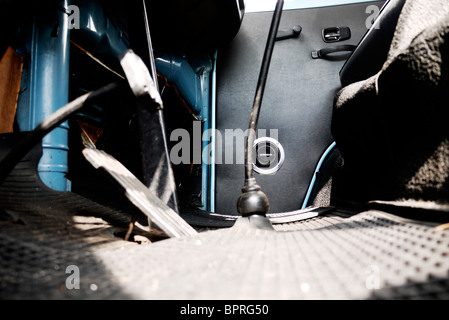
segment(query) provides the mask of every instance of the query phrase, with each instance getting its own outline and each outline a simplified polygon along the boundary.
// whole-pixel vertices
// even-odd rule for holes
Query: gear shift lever
[[[237,205],[238,212],[244,217],[259,216],[267,219],[266,214],[269,209],[269,202],[267,196],[263,193],[254,176],[253,169],[253,161],[255,157],[253,145],[255,140],[258,120],[264,91],[272,55],[279,25],[281,18],[284,1],[278,0],[273,16],[263,58],[257,86],[256,93],[250,119],[245,156],[245,183],[242,189],[242,193],[238,200]]]

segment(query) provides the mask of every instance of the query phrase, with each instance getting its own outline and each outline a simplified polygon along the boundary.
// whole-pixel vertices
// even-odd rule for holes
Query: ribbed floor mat
[[[449,259],[449,232],[414,223],[397,221],[381,212],[369,211],[348,218],[325,216],[285,226],[277,226],[278,230],[287,229],[291,231],[268,232],[249,228],[240,220],[231,228],[205,232],[196,236],[179,239],[170,239],[148,244],[139,244],[123,241],[113,237],[106,226],[91,224],[92,229],[80,230],[88,225],[75,220],[62,226],[60,217],[45,217],[41,214],[34,215],[34,222],[25,214],[14,222],[0,222],[0,298],[63,299],[67,298],[120,299],[367,299],[375,298],[390,299],[420,298],[437,299],[449,299]],[[64,281],[71,275],[66,268],[75,265],[80,270],[80,289],[68,290]]]
[[[21,163],[0,189],[0,299],[230,299],[449,299],[449,230],[398,218],[380,211],[369,211],[350,216],[337,210],[308,220],[274,224],[276,231],[265,231],[251,228],[244,219],[238,219],[232,227],[202,232],[195,236],[162,240],[156,235],[135,229],[136,239],[139,234],[160,241],[125,241],[115,236],[119,232],[125,232],[131,218],[125,213],[110,209],[72,193],[55,192],[36,184],[35,172],[26,170],[33,165]],[[65,283],[76,275],[73,270],[79,270],[79,289],[73,289]]]

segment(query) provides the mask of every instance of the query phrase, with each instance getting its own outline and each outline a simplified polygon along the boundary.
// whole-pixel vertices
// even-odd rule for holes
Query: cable
[[[336,147],[336,142],[333,142],[326,150],[323,154],[319,161],[317,165],[310,184],[307,193],[303,202],[302,209],[304,209],[308,207],[309,206],[309,202],[311,199],[312,192],[315,186],[316,181],[317,179],[317,175],[320,171],[325,161],[330,155],[334,150]]]

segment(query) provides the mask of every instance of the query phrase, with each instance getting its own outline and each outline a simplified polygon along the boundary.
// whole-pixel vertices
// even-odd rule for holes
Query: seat
[[[342,86],[346,86],[352,83],[366,79],[375,74],[381,69],[387,57],[398,19],[405,2],[405,0],[388,0],[380,11],[372,28],[370,28],[357,47],[344,65],[340,73],[340,79]]]
[[[332,200],[340,204],[378,202],[411,202],[416,207],[446,210],[449,203],[449,132],[447,124],[449,113],[447,106],[449,99],[449,71],[447,67],[449,62],[449,1],[441,0],[430,3],[424,0],[409,0],[403,6],[387,54],[383,54],[383,62],[378,72],[371,66],[357,68],[357,64],[374,58],[372,50],[379,43],[376,35],[366,37],[355,54],[342,71],[342,80],[346,85],[336,96],[332,121],[332,133],[343,161],[342,165],[334,174],[332,190]],[[373,60],[377,69],[381,63]],[[367,78],[360,80],[362,76]]]

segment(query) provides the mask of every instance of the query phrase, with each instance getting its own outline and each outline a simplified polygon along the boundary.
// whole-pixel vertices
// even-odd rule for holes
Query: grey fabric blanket
[[[374,200],[410,200],[435,203],[435,207],[449,204],[449,5],[449,1],[408,0],[404,6],[399,19],[388,57],[381,71],[372,77],[343,88],[336,97],[332,125],[332,132],[344,163],[334,175],[333,201],[344,203],[351,202],[362,203]]]

